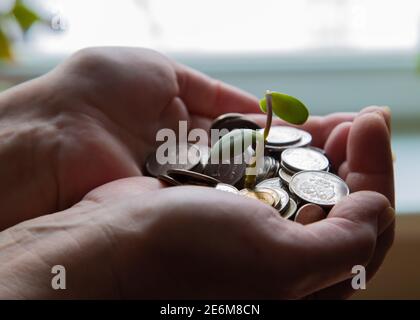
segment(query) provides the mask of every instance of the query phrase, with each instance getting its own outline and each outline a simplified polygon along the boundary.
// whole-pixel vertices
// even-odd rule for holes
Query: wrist
[[[151,228],[159,221],[159,200],[153,197],[153,205],[143,205],[145,199],[149,199],[151,194],[147,192],[143,195],[130,195],[126,197],[112,197],[121,187],[114,190],[102,186],[102,192],[90,194],[76,205],[66,210],[21,223],[0,233],[0,299],[20,298],[31,299],[76,299],[139,297],[146,297],[154,292],[156,283],[160,278],[155,275],[161,264],[156,265],[155,250],[149,251],[153,237],[150,233]],[[52,281],[55,275],[51,272],[54,266],[62,266],[65,270],[65,290],[52,287]]]
[[[117,284],[112,269],[116,261],[111,261],[114,250],[102,229],[99,216],[107,213],[96,205],[91,203],[85,203],[73,208],[42,217],[16,225],[0,233],[0,241],[2,245],[0,251],[0,299],[46,299],[103,298],[118,298]],[[65,272],[60,272],[60,280],[54,278],[59,272],[53,272],[58,267]],[[92,226],[92,220],[98,220],[96,226]],[[58,288],[52,285],[60,283]]]

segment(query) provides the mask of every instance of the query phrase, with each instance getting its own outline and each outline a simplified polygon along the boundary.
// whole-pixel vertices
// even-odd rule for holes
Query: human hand
[[[271,208],[259,202],[209,188],[193,187],[177,187],[161,190],[162,185],[155,179],[143,177],[115,181],[90,192],[82,202],[64,212],[42,217],[22,224],[3,232],[1,242],[9,238],[9,249],[19,263],[0,273],[3,285],[11,278],[19,281],[20,294],[26,297],[76,297],[187,298],[344,298],[353,292],[349,280],[353,265],[366,265],[369,278],[377,270],[392,242],[394,217],[390,201],[384,196],[372,191],[355,192],[336,205],[325,220],[305,226],[283,219]],[[387,112],[377,108],[370,108],[357,115],[351,124],[341,121],[353,115],[336,115],[310,120],[306,127],[315,137],[315,143],[319,146],[324,145],[330,157],[353,191],[368,189],[382,191],[392,201],[393,179],[390,149]],[[68,290],[54,292],[50,286],[50,267],[61,263],[72,276],[68,281]],[[363,150],[367,158],[361,159],[356,150]],[[17,294],[3,289],[3,295]],[[380,158],[382,165],[372,166]],[[34,252],[30,257],[26,252]]]
[[[156,133],[161,128],[178,129],[178,120],[187,120],[191,127],[208,128],[212,118],[226,112],[255,112],[259,110],[256,98],[227,85],[174,62],[155,52],[143,49],[117,48],[94,48],[80,51],[47,75],[14,88],[4,93],[0,97],[0,231],[21,221],[68,208],[79,201],[89,191],[107,182],[126,177],[143,175],[142,170],[146,156],[154,149]]]
[[[133,49],[109,50],[95,49],[80,53],[50,74],[38,80],[15,89],[2,97],[2,128],[12,128],[20,134],[2,134],[10,140],[2,140],[1,159],[7,159],[9,163],[19,164],[22,157],[31,161],[21,166],[7,166],[7,172],[2,172],[3,191],[1,204],[3,228],[29,218],[69,207],[91,189],[106,182],[126,176],[141,175],[142,161],[153,147],[155,131],[163,127],[175,128],[181,119],[189,120],[193,127],[207,127],[211,119],[221,113],[239,111],[246,113],[256,111],[258,107],[255,99],[171,62],[157,54]],[[388,128],[389,114],[382,109],[370,108],[354,119],[355,114],[341,114],[324,117],[313,117],[304,128],[312,133],[316,146],[324,146],[333,163],[352,190],[374,190],[383,193],[393,204],[393,180]],[[360,254],[373,255],[368,267],[369,275],[374,273],[382,260],[392,240],[393,227],[392,218],[386,215],[384,225],[391,225],[384,231],[373,223],[385,205],[384,199],[372,194],[364,194],[345,209],[334,209],[325,221],[309,226],[319,228],[339,243],[339,230],[343,231],[356,242],[347,249],[357,249],[359,242],[376,242],[375,253],[363,249]],[[82,261],[90,265],[98,265],[92,257],[101,249],[108,253],[109,248],[98,246],[98,232],[89,235],[88,253]],[[317,296],[346,296],[349,291],[349,284],[343,281],[329,289],[319,292]],[[291,288],[284,284],[287,294],[283,295],[277,292],[275,296],[301,297],[313,292],[313,288],[298,291],[299,285]],[[317,289],[335,283],[346,276],[338,277],[336,273],[331,273],[331,279],[318,279]],[[322,255],[332,254],[331,269],[340,270],[334,263],[336,250],[330,246],[336,241],[327,242]],[[353,214],[358,223],[348,223],[341,219],[329,219],[341,213]],[[35,228],[56,243],[56,233],[49,228]],[[353,235],[347,234],[358,228],[371,236],[368,241],[355,230]],[[283,221],[293,232],[302,226]],[[57,241],[58,248],[66,251],[68,243]],[[38,249],[37,255],[51,247],[43,243]],[[51,226],[48,219],[55,219],[55,214],[46,218],[47,226]],[[171,83],[178,89],[177,94],[171,91]],[[142,126],[137,125],[136,116],[140,118]],[[160,108],[144,108],[154,104]],[[33,221],[23,223],[30,228]],[[136,64],[142,72],[134,71]],[[70,212],[82,206],[77,204]],[[24,152],[14,152],[16,147]],[[36,100],[28,103],[36,94]],[[149,185],[142,180],[140,184]]]
[[[359,114],[349,113],[337,113],[322,117],[314,116],[305,124],[300,127],[312,133],[313,139],[313,144],[325,150],[331,162],[333,168],[348,185],[352,192],[367,190],[374,191],[386,197],[392,208],[395,208],[394,179],[393,164],[391,146],[391,113],[388,107],[371,106],[364,108]],[[388,209],[386,213],[391,220],[385,229],[378,228],[375,249],[366,267],[368,281],[377,272],[393,242],[395,226],[392,209]],[[354,293],[349,279],[316,293],[310,297],[327,298],[347,297]],[[340,217],[340,211],[334,208],[323,223],[315,224],[326,234],[330,233],[328,225],[336,215]],[[347,209],[341,209],[349,215],[359,211],[363,215],[363,210],[359,207],[363,200],[348,203]],[[264,124],[264,119],[259,115],[253,115],[254,120]],[[275,124],[283,124],[282,120],[276,120]],[[370,210],[366,209],[366,218]],[[370,202],[367,197],[366,203]],[[330,245],[334,245],[332,240]],[[331,259],[335,259],[333,254]]]

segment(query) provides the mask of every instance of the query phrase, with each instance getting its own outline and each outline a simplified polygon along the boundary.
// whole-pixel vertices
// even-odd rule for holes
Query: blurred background
[[[420,58],[420,1],[416,0],[229,0],[196,1],[188,0],[0,0],[0,91],[46,72],[79,48],[108,45],[137,46],[153,48],[206,73],[260,96],[268,89],[285,92],[303,99],[315,115],[339,111],[357,111],[368,105],[389,105],[393,114],[393,149],[396,155],[395,170],[398,220],[396,244],[378,276],[357,298],[420,298],[420,189],[417,183],[420,179]]]

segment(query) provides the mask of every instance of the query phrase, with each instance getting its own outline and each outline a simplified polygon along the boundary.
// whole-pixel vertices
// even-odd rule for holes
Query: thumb
[[[312,267],[311,274],[304,289],[306,295],[350,278],[353,266],[358,265],[367,266],[374,254],[377,238],[394,222],[394,211],[386,197],[378,193],[370,191],[362,191],[351,194],[345,198],[333,208],[327,218],[321,221],[305,226],[310,238],[307,254],[308,262]]]

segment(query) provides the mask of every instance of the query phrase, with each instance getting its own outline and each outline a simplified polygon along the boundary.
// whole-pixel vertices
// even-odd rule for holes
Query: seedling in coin
[[[230,154],[232,158],[242,153],[252,145],[254,151],[252,160],[247,166],[254,169],[258,160],[256,157],[264,157],[263,152],[256,152],[255,145],[255,141],[262,141],[266,143],[272,123],[273,111],[276,116],[289,123],[297,125],[305,123],[309,115],[308,110],[304,104],[296,98],[279,92],[272,92],[267,90],[264,98],[260,100],[260,107],[263,112],[267,114],[265,129],[263,135],[259,131],[248,129],[236,129],[225,135],[212,147],[211,154],[219,157],[225,151],[229,150]],[[245,179],[245,188],[254,189],[256,182],[256,174],[246,174]],[[244,147],[238,149],[238,144]]]

